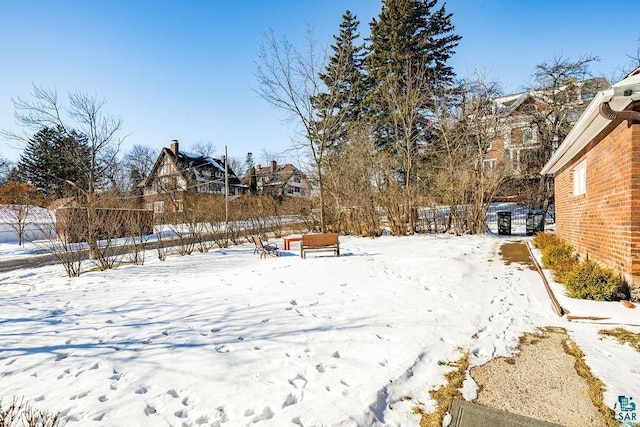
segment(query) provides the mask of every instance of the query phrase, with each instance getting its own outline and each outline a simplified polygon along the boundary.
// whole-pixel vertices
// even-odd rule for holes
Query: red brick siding
[[[498,163],[504,160],[504,156],[505,152],[504,143],[503,139],[501,137],[497,137],[492,140],[491,149],[489,149],[485,155],[485,159],[495,159]]]
[[[581,257],[595,260],[624,274],[626,278],[636,286],[640,286],[640,125],[629,126],[626,120],[609,126],[566,166],[556,174],[555,183],[556,217],[556,231],[558,236],[577,249]],[[573,168],[585,158],[587,163],[586,176],[586,194],[573,196]]]

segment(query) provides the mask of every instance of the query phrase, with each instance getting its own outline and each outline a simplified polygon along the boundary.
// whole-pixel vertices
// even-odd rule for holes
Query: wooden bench
[[[256,235],[252,235],[251,240],[255,246],[254,250],[254,254],[260,252],[260,258],[266,258],[267,255],[279,256],[279,252],[278,247],[275,243],[263,242],[260,236]]]
[[[306,259],[306,252],[311,251],[333,251],[336,256],[340,256],[338,233],[324,233],[322,234],[303,234],[300,247],[301,258]]]

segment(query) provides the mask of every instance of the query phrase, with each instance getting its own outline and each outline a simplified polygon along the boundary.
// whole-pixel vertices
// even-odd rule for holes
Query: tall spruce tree
[[[347,137],[349,130],[354,128],[360,117],[364,103],[365,89],[365,77],[363,73],[363,64],[365,53],[365,43],[358,43],[359,34],[358,32],[359,20],[348,10],[343,14],[338,35],[333,36],[335,43],[331,45],[332,54],[329,58],[325,72],[319,75],[326,88],[326,92],[320,94],[316,99],[316,106],[318,111],[331,116],[329,117],[320,116],[324,120],[337,120],[338,126],[327,126],[319,128],[334,129],[335,133],[331,138],[331,144],[335,146]],[[333,105],[332,109],[326,108]]]
[[[60,129],[45,127],[36,133],[28,142],[18,161],[16,175],[20,181],[34,185],[39,192],[44,195],[57,198],[65,196],[72,187],[69,181],[82,188],[87,185],[85,181],[89,174],[85,171],[80,169],[81,165],[89,165],[89,151],[86,137],[74,131],[67,134]]]
[[[392,222],[396,223],[395,232],[402,233],[405,229],[410,233],[414,233],[417,217],[417,172],[420,159],[420,147],[426,145],[433,130],[428,116],[435,114],[440,99],[453,81],[455,74],[447,62],[452,55],[461,37],[453,33],[454,28],[451,22],[451,14],[447,13],[444,5],[436,9],[437,0],[384,0],[378,20],[372,19],[370,42],[365,64],[370,86],[367,102],[371,108],[369,117],[377,147],[387,158],[385,177],[387,198],[383,202]]]
[[[446,12],[445,5],[435,9],[438,0],[383,0],[382,10],[377,20],[374,18],[370,24],[371,32],[365,66],[371,87],[369,101],[375,113],[374,121],[379,143],[384,144],[386,138],[392,136],[396,131],[391,124],[388,102],[384,101],[390,90],[407,91],[410,87],[430,94],[421,97],[421,104],[414,107],[423,114],[434,109],[434,100],[442,93],[441,89],[451,84],[455,76],[453,69],[447,64],[462,36],[454,34],[454,27],[451,21],[452,14]],[[415,122],[417,127],[420,123],[424,124],[423,120]]]

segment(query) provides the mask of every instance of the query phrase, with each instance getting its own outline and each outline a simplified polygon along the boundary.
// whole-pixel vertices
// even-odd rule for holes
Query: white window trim
[[[491,169],[495,168],[497,163],[497,159],[493,158],[488,158],[483,161],[483,166],[485,170]]]
[[[586,193],[586,180],[587,164],[585,159],[576,165],[573,169],[573,195],[576,196],[581,195]]]
[[[154,213],[163,213],[164,211],[164,202],[162,201],[155,201],[154,204]]]

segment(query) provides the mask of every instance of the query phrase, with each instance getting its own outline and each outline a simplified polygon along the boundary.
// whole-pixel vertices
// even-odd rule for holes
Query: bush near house
[[[609,269],[603,268],[593,261],[589,260],[580,263],[567,275],[565,284],[567,288],[569,297],[578,298],[600,301],[611,301],[620,299],[619,295],[624,293],[625,284],[615,272]]]
[[[532,240],[533,245],[541,251],[543,267],[552,271],[555,280],[564,284],[567,290],[567,295],[571,297],[599,301],[609,301],[618,300],[624,297],[626,285],[623,279],[611,269],[602,267],[592,260],[581,261],[573,248],[551,233],[537,233]]]

